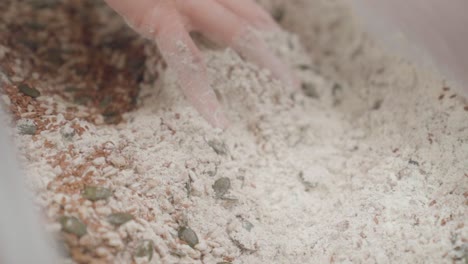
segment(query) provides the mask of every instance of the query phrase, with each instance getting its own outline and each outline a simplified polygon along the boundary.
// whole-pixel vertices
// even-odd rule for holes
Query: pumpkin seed
[[[285,14],[285,10],[284,7],[280,6],[277,7],[273,10],[272,15],[275,20],[275,21],[280,22],[284,19]]]
[[[35,22],[28,22],[24,24],[26,25],[25,26],[33,30],[44,30],[46,28],[44,24],[39,23]]]
[[[40,96],[41,95],[39,91],[33,87],[30,86],[26,84],[20,84],[18,88],[20,92],[24,94],[33,98],[36,98]]]
[[[131,214],[127,213],[120,212],[111,214],[107,217],[107,221],[113,225],[118,226],[122,225],[128,222],[134,218]]]
[[[316,89],[315,85],[314,85],[311,83],[310,83],[304,82],[306,83],[302,83],[301,88],[306,96],[312,98],[319,98],[319,96]]]
[[[62,227],[62,230],[68,233],[74,234],[80,237],[86,234],[87,232],[87,226],[79,219],[73,216],[62,216],[59,220],[60,223]]]
[[[107,124],[115,124],[113,125],[120,123],[122,120],[122,116],[120,114],[116,113],[115,114],[109,115],[103,115],[104,117],[104,122]]]
[[[246,220],[242,223],[243,228],[250,232],[254,226],[252,223]]]
[[[109,198],[112,194],[112,190],[111,190],[107,188],[95,186],[86,186],[83,191],[82,194],[83,197],[88,200],[93,201],[103,200]]]
[[[221,155],[225,155],[229,152],[228,151],[227,147],[225,143],[217,140],[210,140],[207,142],[210,147],[217,153],[215,154]]]
[[[298,65],[298,67],[299,69],[304,71],[307,70],[311,69],[311,67],[309,65],[305,64],[302,64]]]
[[[149,261],[151,261],[153,257],[154,245],[153,241],[151,240],[142,240],[136,249],[134,255],[136,257],[147,257]]]
[[[220,198],[226,194],[230,188],[231,184],[230,179],[226,177],[224,177],[215,181],[215,182],[212,186],[217,198]]]
[[[76,132],[74,128],[68,126],[61,128],[60,132],[62,136],[65,140],[72,140],[73,138],[76,134]]]
[[[43,9],[50,8],[54,7],[58,5],[59,0],[30,0],[29,2],[32,6],[33,8],[38,9]]]
[[[74,102],[74,103],[85,106],[89,104],[92,100],[91,98],[85,95],[77,95],[79,96],[75,96],[73,100]]]
[[[191,188],[191,182],[192,181],[188,180],[185,185],[187,196],[189,199],[191,195],[192,186]]]
[[[33,40],[31,40],[27,38],[20,37],[18,40],[18,42],[22,44],[24,46],[28,48],[32,51],[36,51],[38,49],[39,45],[39,43]]]
[[[17,127],[19,134],[24,135],[35,135],[37,131],[37,127],[33,120],[29,119],[20,119],[18,122]]]
[[[106,95],[99,104],[99,107],[104,109],[105,108],[109,106],[109,105],[112,101],[113,100],[112,95]]]
[[[178,235],[179,239],[180,239],[188,244],[192,248],[199,243],[199,240],[196,233],[190,228],[188,227],[181,227],[178,232]]]
[[[55,48],[52,48],[48,50],[46,54],[47,58],[48,61],[56,65],[60,65],[64,64],[65,61],[62,56],[63,51],[59,49]]]

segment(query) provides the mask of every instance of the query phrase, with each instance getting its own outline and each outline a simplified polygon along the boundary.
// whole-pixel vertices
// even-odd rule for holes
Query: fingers
[[[267,12],[257,4],[251,0],[235,0],[237,1],[229,0],[215,0],[219,3],[227,9],[228,9],[235,14],[244,19],[251,25],[260,30],[269,31],[275,30],[279,30],[279,26],[273,19],[269,13]]]
[[[169,16],[173,19],[163,19],[159,21],[159,29],[156,35],[156,42],[165,60],[170,68],[175,71],[179,80],[179,84],[187,98],[205,119],[215,127],[226,128],[228,123],[221,106],[218,101],[214,92],[209,85],[206,69],[199,51],[193,42],[181,21],[177,16]]]
[[[128,24],[136,31],[144,36],[156,40],[159,49],[165,60],[171,69],[175,71],[179,79],[179,83],[185,95],[190,102],[209,123],[216,127],[225,128],[228,123],[214,92],[210,87],[207,78],[206,68],[203,63],[200,53],[191,39],[172,1],[164,0],[140,0],[136,1],[120,0],[106,0],[109,5],[117,12],[124,17]]]
[[[190,21],[196,30],[200,31],[205,35],[220,43],[230,46],[243,56],[262,67],[270,70],[275,77],[282,81],[284,85],[295,88],[298,87],[292,73],[286,65],[282,62],[271,52],[266,44],[256,33],[252,31],[250,26],[239,17],[224,7],[213,0],[206,0],[190,1],[176,1],[178,9],[191,19]]]

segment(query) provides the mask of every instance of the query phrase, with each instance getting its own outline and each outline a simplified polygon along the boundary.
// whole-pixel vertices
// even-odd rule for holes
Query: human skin
[[[261,31],[274,31],[280,28],[269,14],[260,7],[252,0],[120,0],[105,0],[109,5],[124,18],[131,27],[145,37],[154,40],[170,68],[175,71],[179,80],[179,84],[186,97],[204,118],[215,127],[224,128],[228,127],[228,121],[208,81],[206,68],[199,50],[191,39],[189,33],[196,30],[217,43],[231,47],[241,55],[255,63],[261,67],[266,68],[285,85],[294,88],[297,84],[289,68],[270,51],[266,43],[252,30]]]

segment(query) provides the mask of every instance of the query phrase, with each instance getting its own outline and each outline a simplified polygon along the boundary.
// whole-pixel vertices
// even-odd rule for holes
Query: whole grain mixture
[[[466,263],[468,259],[468,105],[446,82],[380,50],[370,38],[356,29],[348,9],[339,1],[302,0],[294,1],[267,0],[261,1],[290,32],[265,36],[279,56],[289,63],[302,83],[302,91],[292,91],[278,82],[267,72],[245,61],[231,50],[200,43],[209,71],[210,80],[231,121],[231,127],[224,132],[211,128],[185,100],[171,71],[167,70],[154,44],[136,35],[101,0],[2,0],[0,4],[0,93],[2,104],[12,114],[11,125],[35,203],[48,223],[45,228],[56,237],[64,263]]]

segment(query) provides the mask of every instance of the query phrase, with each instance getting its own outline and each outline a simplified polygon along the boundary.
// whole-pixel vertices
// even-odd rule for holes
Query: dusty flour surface
[[[366,36],[354,28],[349,12],[340,2],[304,0],[286,4],[282,1],[268,1],[264,3],[286,27],[300,36],[287,33],[271,37],[273,48],[289,63],[303,84],[304,92],[293,94],[264,71],[243,60],[231,50],[205,48],[203,52],[213,85],[233,124],[225,132],[212,129],[185,101],[171,72],[162,70],[159,60],[146,60],[146,77],[159,70],[162,76],[156,82],[143,82],[136,109],[123,115],[124,122],[116,125],[99,125],[84,118],[87,109],[59,96],[35,98],[47,113],[40,118],[51,120],[47,126],[32,136],[21,132],[16,137],[29,184],[48,222],[47,228],[67,243],[64,259],[80,263],[431,263],[465,263],[468,259],[468,111],[465,103],[444,81],[419,71],[409,64],[385,54]],[[96,202],[86,199],[82,192],[91,186],[104,188],[112,192]],[[86,234],[67,229],[58,220],[62,216],[74,218],[86,227]],[[108,218],[114,213],[127,213],[133,219],[116,225]],[[28,127],[28,113],[22,113],[17,131]],[[145,44],[147,58],[158,58],[151,44]],[[67,111],[71,105],[77,108],[73,117]],[[6,105],[13,101],[3,94]]]

